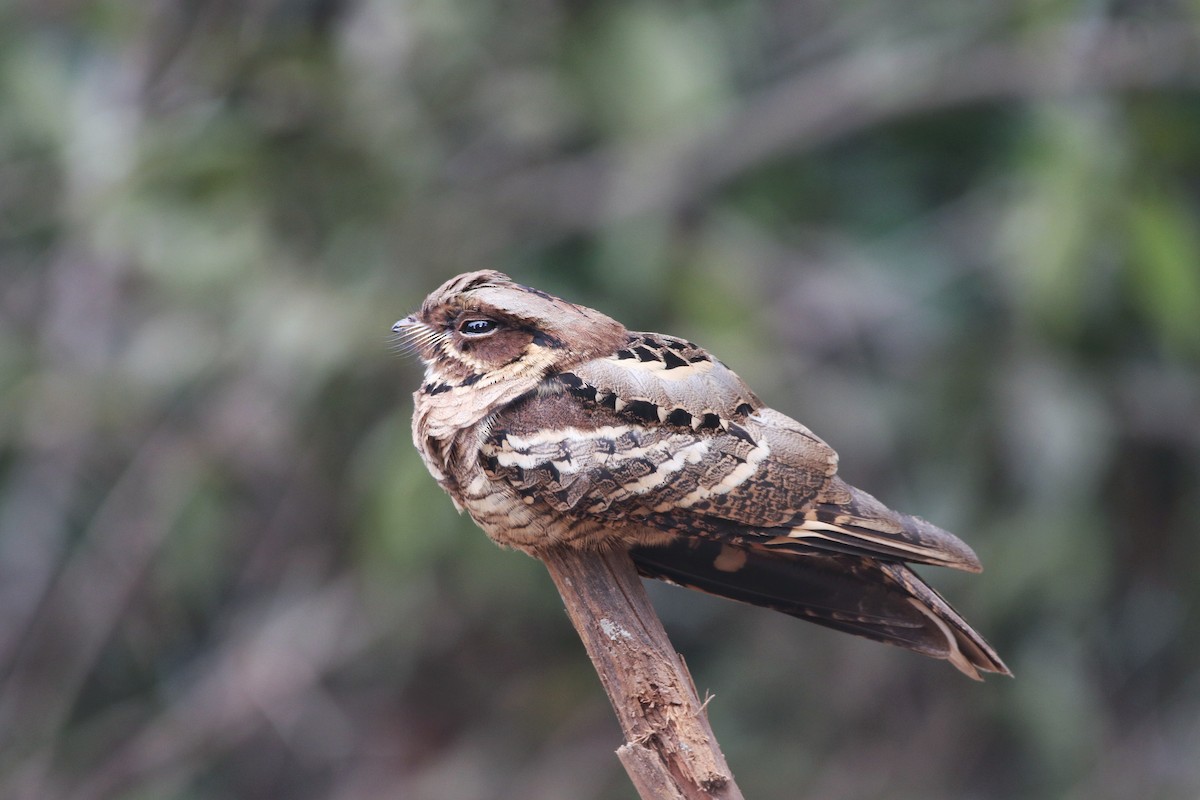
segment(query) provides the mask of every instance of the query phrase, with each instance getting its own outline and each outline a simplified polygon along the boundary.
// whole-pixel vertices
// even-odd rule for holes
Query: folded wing
[[[784,552],[838,552],[979,571],[979,559],[959,538],[923,520],[894,511],[837,477],[837,454],[802,424],[760,404],[732,373],[715,363],[680,379],[673,400],[645,389],[649,372],[637,360],[612,358],[593,361],[572,373],[562,373],[497,417],[480,452],[490,478],[509,482],[524,495],[561,513],[590,517],[612,525],[636,524],[680,534],[754,543]],[[715,377],[724,390],[709,392],[703,407],[690,395]]]

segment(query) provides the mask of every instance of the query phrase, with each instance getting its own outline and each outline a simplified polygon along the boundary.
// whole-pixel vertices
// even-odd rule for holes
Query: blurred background
[[[984,559],[982,576],[923,571],[998,648],[1018,677],[974,684],[943,664],[758,610],[655,584],[653,598],[694,676],[747,798],[1138,798],[1194,800],[1200,792],[1200,13],[1196,2],[877,0],[606,2],[531,0],[161,0],[155,3],[9,0],[0,4],[0,798],[633,799],[614,752],[621,736],[597,680],[540,564],[492,545],[440,493],[410,446],[409,414],[421,367],[389,350],[389,326],[452,274],[485,267],[598,308],[635,327],[683,335],[712,349],[774,406],[806,422],[842,453],[842,475],[888,502],[959,533]]]

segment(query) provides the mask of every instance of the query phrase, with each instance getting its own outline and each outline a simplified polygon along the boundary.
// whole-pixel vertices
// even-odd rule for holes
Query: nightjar
[[[765,405],[733,371],[696,344],[672,336],[631,331],[604,314],[520,284],[493,270],[456,276],[429,295],[419,310],[393,326],[400,342],[418,354],[427,371],[414,396],[413,438],[428,470],[450,496],[495,542],[534,554],[551,546],[627,549],[642,575],[784,612],[815,623],[944,659],[975,680],[981,671],[1012,674],[987,642],[906,564],[912,562],[979,572],[982,567],[973,551],[953,535],[921,519],[894,511],[837,476],[838,455],[804,425]]]

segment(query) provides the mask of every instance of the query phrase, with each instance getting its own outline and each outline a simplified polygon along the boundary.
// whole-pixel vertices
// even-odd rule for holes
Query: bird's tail
[[[779,611],[835,629],[906,648],[935,658],[946,659],[972,679],[981,680],[980,671],[1012,675],[995,651],[946,601],[905,564],[840,553],[816,552],[809,554],[784,553],[696,538],[657,547],[633,548],[631,555],[642,575]]]

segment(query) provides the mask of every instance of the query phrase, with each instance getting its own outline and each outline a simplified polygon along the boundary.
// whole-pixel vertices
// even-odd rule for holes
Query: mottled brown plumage
[[[553,545],[627,548],[642,574],[771,608],[828,626],[946,659],[974,679],[982,671],[1010,673],[989,645],[934,591],[903,563],[908,561],[979,572],[976,554],[955,536],[923,520],[891,510],[837,476],[837,454],[805,426],[763,404],[736,374],[695,344],[662,334],[630,332],[606,315],[518,284],[494,270],[459,275],[429,295],[418,312],[396,323],[394,330],[426,365],[425,379],[415,395],[414,441],[433,477],[494,541],[532,553]]]

